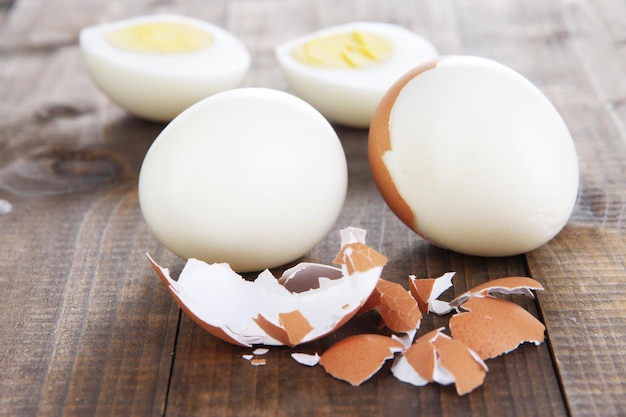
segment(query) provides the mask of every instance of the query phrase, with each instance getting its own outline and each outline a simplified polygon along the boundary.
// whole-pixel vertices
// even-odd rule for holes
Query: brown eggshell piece
[[[432,343],[434,343],[439,360],[440,365],[452,374],[458,395],[464,395],[472,391],[483,384],[487,370],[483,362],[476,359],[464,343],[458,340],[443,338],[439,338]]]
[[[267,364],[267,363],[266,359],[262,358],[254,358],[250,360],[250,364],[254,366],[263,366]]]
[[[458,306],[464,303],[465,301],[474,296],[483,297],[493,293],[512,294],[524,294],[530,297],[535,298],[531,290],[543,290],[544,288],[541,283],[529,277],[517,276],[513,277],[506,277],[494,279],[474,287],[468,291],[455,298],[450,304],[454,306]]]
[[[419,328],[422,315],[416,300],[399,284],[388,281],[380,278],[376,287],[368,299],[358,312],[361,314],[375,309],[381,316],[384,325],[395,332],[409,332]]]
[[[303,338],[313,330],[313,328],[308,321],[298,310],[288,313],[279,313],[279,325],[274,324],[261,315],[256,318],[255,321],[267,334],[287,346],[293,347],[299,344]]]
[[[349,274],[353,274],[355,272],[364,272],[378,266],[384,266],[387,262],[387,258],[383,255],[361,242],[354,242],[343,246],[333,262],[337,264],[346,265]]]
[[[449,303],[436,299],[446,290],[452,286],[452,278],[455,274],[451,272],[445,274],[440,277],[432,279],[426,278],[419,279],[412,275],[409,276],[408,281],[410,292],[413,297],[418,303],[421,313],[426,314],[431,311],[439,314],[445,314],[451,310]]]
[[[398,332],[408,332],[419,328],[422,315],[416,300],[406,291],[402,285],[381,279],[380,279],[375,290],[381,294],[378,310],[386,326],[393,331]]]
[[[488,369],[482,360],[463,343],[443,333],[444,328],[439,328],[420,337],[409,348],[396,358],[392,367],[392,371],[397,378],[405,382],[420,386],[431,382],[435,382],[446,385],[454,383],[458,394],[463,396],[483,384]]]
[[[401,342],[389,337],[376,334],[360,334],[345,338],[334,344],[323,353],[319,362],[327,372],[336,378],[347,381],[354,386],[358,386],[373,376],[383,365],[386,360],[393,358],[395,352],[399,352],[404,348]]]
[[[412,344],[403,354],[411,366],[421,377],[429,382],[433,382],[433,375],[435,367],[435,361],[436,355],[435,346],[428,340],[421,337]]]
[[[424,314],[428,314],[428,300],[432,291],[433,287],[435,283],[435,279],[417,279],[409,277],[409,288],[412,296],[417,302],[421,312]]]
[[[467,311],[456,314],[450,318],[449,327],[453,338],[461,341],[480,356],[483,360],[496,357],[515,349],[522,343],[527,342],[542,343],[544,339],[545,326],[536,318],[526,310],[518,305],[509,301],[488,296],[483,298],[471,298],[462,305],[463,309]]]

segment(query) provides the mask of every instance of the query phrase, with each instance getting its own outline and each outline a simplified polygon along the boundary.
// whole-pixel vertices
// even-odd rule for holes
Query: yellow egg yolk
[[[111,31],[107,35],[107,40],[116,47],[136,52],[169,54],[176,53],[187,53],[197,51],[209,47],[213,42],[213,36],[209,33],[201,29],[179,22],[151,22],[131,26]]]
[[[299,61],[308,65],[329,68],[362,68],[382,62],[390,57],[393,53],[393,45],[388,39],[375,33],[356,31],[315,38],[296,47],[292,51],[292,56]]]

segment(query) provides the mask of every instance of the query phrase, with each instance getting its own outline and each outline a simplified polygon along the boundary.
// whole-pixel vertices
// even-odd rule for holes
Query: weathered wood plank
[[[179,313],[167,298],[163,288],[155,285],[144,257],[146,250],[161,252],[140,215],[136,194],[137,173],[145,151],[161,127],[129,118],[101,97],[87,77],[76,47],[78,29],[106,16],[108,3],[18,1],[2,22],[0,40],[0,198],[12,203],[12,212],[0,217],[0,280],[3,288],[0,305],[1,344],[0,363],[0,415],[163,415]]]
[[[624,357],[626,322],[626,292],[625,288],[626,242],[623,233],[591,227],[569,227],[549,245],[531,254],[529,260],[532,274],[545,277],[546,292],[539,295],[542,314],[548,329],[556,363],[572,415],[589,416],[617,416],[623,414],[626,400],[626,361]]]
[[[0,1],[0,21],[2,20],[8,11],[11,6],[13,2],[13,0],[4,0]]]
[[[528,255],[530,273],[546,284],[547,291],[539,296],[540,304],[569,408],[572,416],[621,415],[626,408],[626,361],[624,357],[626,318],[626,261],[624,244],[626,195],[626,146],[625,113],[622,105],[626,94],[626,78],[623,71],[623,63],[626,56],[623,39],[626,22],[622,7],[613,2],[577,1],[558,7],[548,7],[553,21],[561,21],[561,27],[551,42],[543,42],[535,48],[536,61],[550,87],[549,92],[570,126],[579,152],[582,182],[578,204],[569,226],[550,244]]]

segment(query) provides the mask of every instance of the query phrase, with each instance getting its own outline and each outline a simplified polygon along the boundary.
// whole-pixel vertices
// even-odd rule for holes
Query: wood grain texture
[[[550,68],[550,79],[558,80],[549,90],[556,104],[561,108],[575,139],[580,158],[581,186],[578,204],[568,227],[551,243],[528,255],[529,272],[546,284],[547,291],[539,299],[567,402],[573,416],[622,415],[626,409],[626,360],[624,354],[626,343],[626,260],[624,243],[626,206],[626,135],[623,103],[626,96],[626,77],[623,70],[626,53],[624,47],[626,15],[614,2],[593,2],[579,1],[567,3],[553,13],[562,23],[558,36],[546,51],[544,68]]]
[[[572,0],[567,2],[462,0],[343,0],[217,0],[209,2],[190,0],[89,1],[73,0],[17,0],[0,3],[0,199],[11,203],[11,211],[0,216],[0,416],[109,416],[114,415],[197,416],[406,416],[620,416],[626,409],[626,366],[624,356],[626,337],[626,245],[624,240],[626,196],[626,7],[615,1]],[[378,319],[374,313],[358,317],[334,334],[296,349],[274,348],[266,355],[267,365],[255,368],[240,356],[253,350],[232,346],[209,335],[178,310],[144,258],[147,251],[176,276],[184,264],[156,241],[141,218],[136,191],[137,177],[143,156],[164,125],[136,120],[108,101],[88,79],[77,48],[78,30],[93,23],[153,12],[172,12],[193,15],[224,27],[242,39],[253,55],[253,68],[245,84],[289,90],[272,54],[275,44],[319,28],[359,19],[399,23],[432,40],[442,53],[475,54],[498,60],[524,74],[550,97],[570,127],[580,156],[581,193],[569,226],[552,242],[526,256],[493,259],[465,256],[436,248],[417,237],[391,213],[376,190],[367,161],[366,131],[336,126],[349,163],[349,194],[335,230],[304,259],[330,264],[339,246],[338,230],[349,225],[368,229],[368,243],[390,258],[383,277],[405,285],[408,274],[431,278],[455,270],[455,295],[491,278],[529,273],[547,288],[535,301],[520,296],[510,297],[546,322],[548,342],[540,346],[525,345],[510,354],[488,361],[489,370],[484,386],[462,398],[449,386],[414,387],[395,380],[388,365],[358,389],[328,376],[321,367],[309,368],[298,364],[288,356],[292,351],[321,352],[336,340],[356,332],[378,332]],[[427,316],[419,333],[447,324],[447,317]]]

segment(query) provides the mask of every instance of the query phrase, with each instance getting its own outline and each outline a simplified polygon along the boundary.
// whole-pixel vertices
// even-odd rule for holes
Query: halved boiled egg
[[[245,79],[250,65],[250,56],[246,48],[236,37],[219,27],[198,19],[173,14],[156,14],[90,26],[80,31],[80,44],[87,68],[93,80],[110,99],[131,113],[143,118],[158,121],[169,121],[190,105],[212,94],[241,86]]]
[[[279,266],[295,260],[309,251],[328,234],[334,225],[342,209],[347,189],[347,165],[342,146],[335,131],[324,117],[306,102],[288,93],[264,88],[240,88],[219,93],[194,104],[179,115],[156,138],[144,158],[139,177],[139,201],[144,218],[160,242],[182,258],[194,258],[213,263],[225,262],[238,272],[259,270]]]
[[[578,160],[572,137],[564,121],[552,103],[528,80],[510,68],[489,59],[467,56],[446,56],[415,68],[394,84],[382,101],[373,119],[369,135],[369,158],[375,181],[384,199],[401,220],[426,239],[442,247],[470,255],[491,256],[513,255],[533,250],[550,240],[563,228],[572,213],[577,197],[579,181]]]
[[[324,29],[286,42],[278,46],[275,51],[277,59],[291,88],[295,94],[309,102],[331,121],[354,127],[368,127],[377,105],[388,88],[403,74],[417,65],[438,55],[437,50],[429,41],[398,25],[373,22],[355,22]]]

